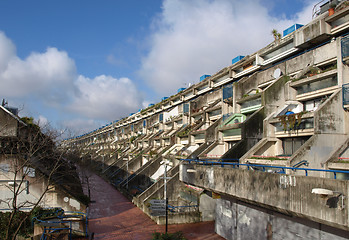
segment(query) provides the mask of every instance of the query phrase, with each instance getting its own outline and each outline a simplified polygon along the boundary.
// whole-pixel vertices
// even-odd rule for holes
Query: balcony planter
[[[335,13],[335,9],[336,5],[333,3],[332,2],[329,6],[328,12],[329,14],[329,16],[331,16]]]
[[[329,8],[328,10],[329,16],[332,16],[335,12],[334,8]]]
[[[277,118],[281,121],[282,126],[283,124],[284,131],[291,130],[296,130],[301,123],[302,119],[302,117],[307,111],[297,113],[288,115],[282,115]]]

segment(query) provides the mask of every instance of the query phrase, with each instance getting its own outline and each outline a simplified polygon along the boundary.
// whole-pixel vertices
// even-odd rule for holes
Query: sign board
[[[150,204],[154,205],[158,204],[159,205],[163,204],[161,205],[166,205],[166,200],[164,199],[160,200],[152,199],[151,201],[150,199]]]
[[[165,199],[161,200],[157,200],[153,199],[154,200],[150,200],[150,204],[151,204],[149,208],[151,217],[152,216],[166,216],[166,201]]]
[[[164,205],[152,205],[148,208],[151,210],[166,210],[166,206]]]
[[[166,216],[166,211],[151,211],[150,214],[152,216]]]

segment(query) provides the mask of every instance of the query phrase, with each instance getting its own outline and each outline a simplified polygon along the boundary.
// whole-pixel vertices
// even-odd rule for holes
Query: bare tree
[[[55,131],[49,128],[41,129],[38,125],[34,124],[32,118],[23,118],[21,119],[15,119],[17,123],[17,127],[15,127],[14,121],[0,121],[0,138],[1,142],[0,155],[0,177],[4,178],[0,186],[3,191],[7,192],[0,200],[0,206],[6,205],[10,213],[7,224],[7,228],[3,237],[5,240],[15,239],[18,234],[36,207],[43,205],[48,205],[46,197],[49,192],[54,189],[57,184],[64,188],[68,192],[75,192],[79,186],[80,182],[76,174],[72,174],[74,167],[65,157],[65,152],[57,147],[57,139],[60,135]],[[22,210],[27,210],[27,214],[20,215],[20,219],[16,219]]]

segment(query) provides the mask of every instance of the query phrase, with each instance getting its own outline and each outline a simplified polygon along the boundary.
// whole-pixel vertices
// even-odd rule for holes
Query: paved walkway
[[[165,232],[165,225],[157,225],[146,215],[138,208],[114,188],[97,175],[88,172],[89,177],[88,178],[91,195],[91,200],[96,202],[91,203],[89,209],[89,231],[94,233],[94,239],[117,240],[148,240],[152,239],[152,232]],[[202,240],[224,239],[214,233],[214,222],[204,222],[200,223],[188,224],[168,225],[168,232],[182,231],[184,235],[187,239],[204,239]]]

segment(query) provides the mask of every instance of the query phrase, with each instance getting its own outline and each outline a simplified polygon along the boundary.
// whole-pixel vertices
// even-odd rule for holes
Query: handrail
[[[200,206],[196,205],[190,205],[176,206],[168,205],[168,209],[172,212],[173,212],[177,209],[182,208],[189,208],[193,207],[196,208]]]
[[[305,175],[308,176],[308,171],[327,172],[333,173],[334,175],[334,179],[337,179],[337,173],[344,173],[349,174],[349,171],[341,170],[322,169],[302,168],[291,167],[277,166],[264,165],[252,164],[246,164],[230,162],[214,162],[202,160],[194,159],[181,159],[182,161],[186,161],[190,163],[194,162],[194,163],[198,164],[207,165],[217,165],[223,167],[227,165],[233,166],[233,168],[241,166],[246,166],[249,170],[257,167],[258,168],[262,168],[264,172],[266,168],[279,169],[283,170],[282,171],[281,173],[285,173],[285,169],[289,169],[295,171],[299,170],[304,171],[305,171]]]
[[[292,167],[297,168],[302,165],[309,166],[309,162],[307,160],[303,160],[293,165]]]
[[[63,224],[63,226],[59,226],[55,227],[51,226],[47,229],[45,225],[42,235],[40,239],[47,239],[45,235],[59,231],[65,230],[69,230],[69,239],[71,239],[73,235],[71,235],[73,230],[72,225],[73,220],[69,220],[68,218],[80,218],[80,220],[85,220],[85,225],[86,223],[85,230],[83,231],[74,229],[74,233],[75,232],[83,233],[86,236],[88,236],[88,228],[87,230],[88,219],[86,213],[81,212],[69,211],[65,211],[61,208],[58,208],[56,211],[48,214],[44,213],[38,216],[32,218],[32,224],[33,226],[35,221],[36,221],[40,223],[57,224]],[[43,217],[47,217],[50,219],[40,219]],[[69,226],[64,226],[64,224],[67,224],[68,222]],[[47,230],[48,232],[45,231]]]

